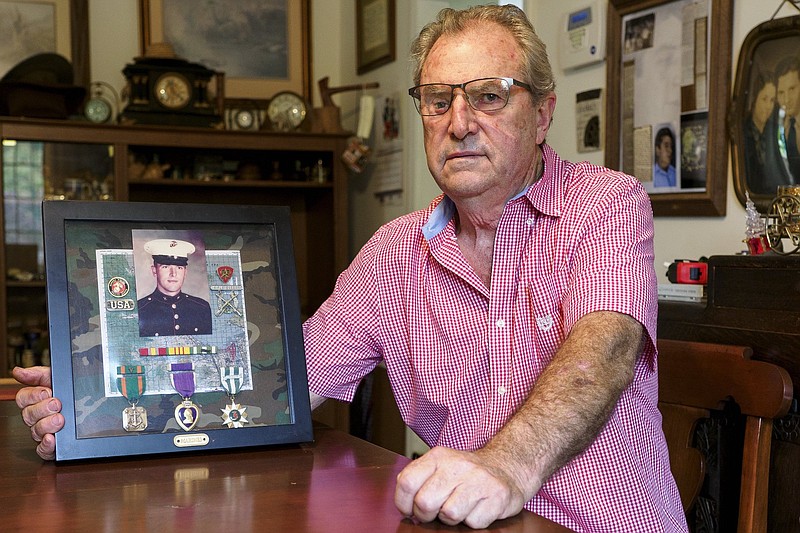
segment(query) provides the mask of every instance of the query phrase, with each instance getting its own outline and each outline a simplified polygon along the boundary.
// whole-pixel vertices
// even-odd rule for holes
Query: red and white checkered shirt
[[[539,181],[507,204],[497,227],[490,288],[486,288],[458,249],[453,219],[454,205],[447,197],[438,197],[428,209],[402,216],[380,228],[338,280],[332,295],[304,325],[309,389],[320,396],[350,401],[361,379],[383,360],[403,420],[428,444],[472,451],[483,446],[517,410],[578,319],[588,313],[604,309],[630,315],[644,325],[649,338],[636,363],[634,382],[624,391],[614,412],[593,445],[555,473],[525,507],[577,531],[641,532],[686,531],[684,514],[672,475],[657,405],[656,338],[657,286],[653,265],[653,227],[648,195],[634,178],[595,165],[564,162],[545,144],[545,172]]]

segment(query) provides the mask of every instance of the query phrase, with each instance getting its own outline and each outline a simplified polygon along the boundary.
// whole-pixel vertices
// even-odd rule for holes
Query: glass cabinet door
[[[80,144],[52,142],[22,141],[5,139],[2,143],[3,225],[5,247],[6,287],[6,321],[7,370],[15,365],[48,364],[48,348],[41,205],[43,200],[111,200],[114,189],[113,147],[105,144]]]

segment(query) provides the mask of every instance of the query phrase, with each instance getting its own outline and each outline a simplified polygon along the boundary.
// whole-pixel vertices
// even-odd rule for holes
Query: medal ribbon
[[[195,390],[195,385],[193,367],[193,363],[189,362],[190,363],[174,363],[170,365],[171,369],[173,373],[171,377],[174,388],[183,398],[187,398],[191,397]]]
[[[232,366],[229,366],[220,368],[220,373],[222,385],[226,392],[231,396],[235,396],[240,391],[243,384],[244,376],[244,370],[242,367]]]
[[[132,365],[128,366],[117,366],[117,373],[122,377],[118,377],[116,381],[120,393],[132,404],[136,403],[145,391],[146,383],[144,372],[144,367],[141,365]]]

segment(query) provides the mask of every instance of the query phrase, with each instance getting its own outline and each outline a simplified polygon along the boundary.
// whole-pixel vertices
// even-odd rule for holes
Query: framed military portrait
[[[180,452],[310,441],[313,437],[288,208],[273,207],[105,202],[100,210],[96,202],[46,201],[43,205],[44,238],[54,395],[62,399],[65,428],[56,434],[56,461],[127,455]]]

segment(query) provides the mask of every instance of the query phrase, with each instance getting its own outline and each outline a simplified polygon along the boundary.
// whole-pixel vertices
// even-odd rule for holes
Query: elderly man
[[[398,478],[395,500],[400,512],[422,521],[435,520],[479,528],[527,508],[578,531],[686,531],[686,524],[669,463],[657,405],[656,292],[652,245],[652,216],[646,193],[635,178],[597,166],[563,161],[545,142],[556,102],[553,77],[544,46],[522,12],[514,7],[483,6],[462,11],[443,10],[436,21],[424,28],[411,49],[416,68],[411,95],[422,118],[428,167],[443,193],[425,209],[390,222],[376,232],[336,283],[333,294],[303,326],[312,406],[328,398],[351,400],[360,380],[380,362],[385,364],[399,409],[406,423],[434,448],[404,469]],[[15,377],[40,386],[22,390],[17,399],[43,457],[53,456],[53,433],[63,426],[58,401],[49,399],[49,375],[40,369],[16,370]]]

